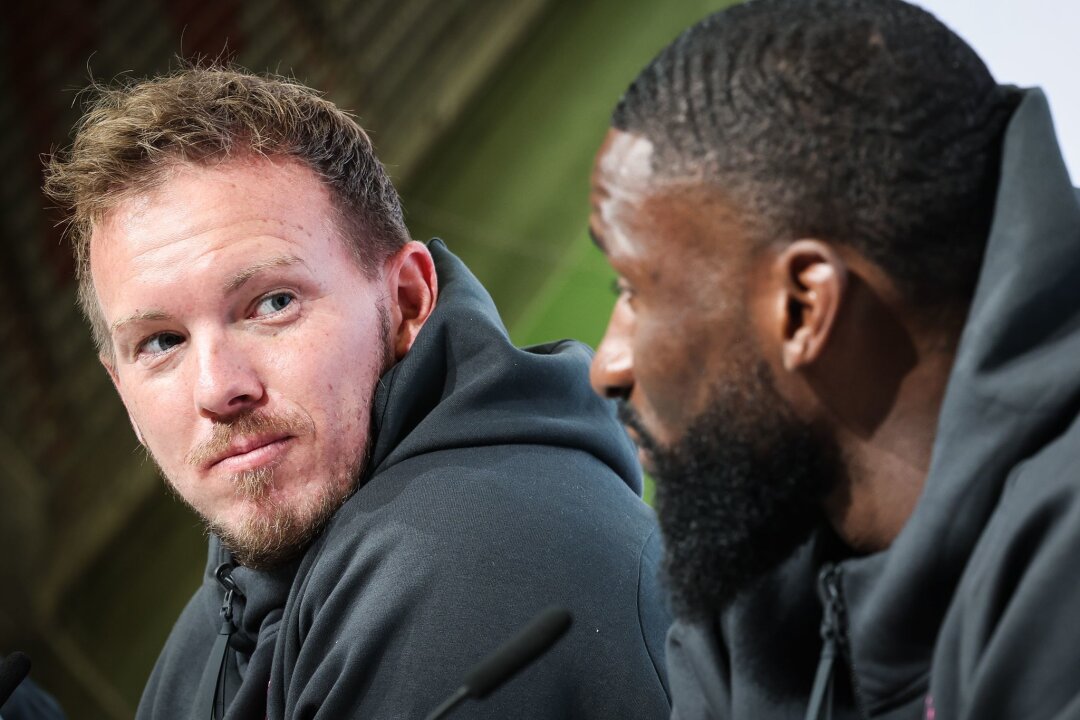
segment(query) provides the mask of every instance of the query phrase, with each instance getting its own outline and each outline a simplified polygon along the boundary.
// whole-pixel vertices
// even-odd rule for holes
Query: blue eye
[[[140,351],[152,354],[160,354],[170,350],[183,342],[184,338],[178,334],[165,332],[155,335],[144,341],[140,346]]]
[[[286,292],[277,292],[263,298],[257,303],[253,315],[257,316],[274,314],[283,310],[289,306],[296,298],[290,293]]]

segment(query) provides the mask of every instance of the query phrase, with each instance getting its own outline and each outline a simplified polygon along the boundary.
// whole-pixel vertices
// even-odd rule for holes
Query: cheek
[[[175,461],[174,455],[185,453],[184,444],[190,433],[188,427],[194,415],[191,388],[179,379],[168,381],[142,382],[137,389],[120,393],[140,437],[158,461],[164,465],[172,465]]]
[[[661,317],[656,319],[643,319],[638,321],[633,344],[635,380],[646,388],[650,395],[662,398],[672,395],[685,378],[687,371],[694,363],[687,332],[675,320]]]
[[[317,333],[317,341],[293,344],[274,356],[275,385],[286,399],[298,403],[310,414],[317,425],[324,425],[335,430],[356,429],[365,418],[373,396],[377,369],[381,354],[377,331],[372,327],[370,333],[357,328],[351,328],[354,332],[348,335],[328,333]]]
[[[671,318],[667,320],[639,323],[635,341],[635,387],[639,389],[642,397],[641,410],[644,414],[653,416],[658,439],[669,442],[675,438],[692,418],[701,410],[708,385],[715,373],[711,363],[719,348],[703,328]]]

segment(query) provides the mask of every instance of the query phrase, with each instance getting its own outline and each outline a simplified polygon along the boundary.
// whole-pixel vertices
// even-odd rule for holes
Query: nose
[[[251,359],[241,346],[229,341],[227,335],[205,339],[197,349],[198,375],[194,398],[199,414],[216,421],[225,421],[257,407],[264,399],[265,387]]]
[[[605,398],[628,398],[634,383],[634,361],[631,343],[633,326],[633,314],[624,299],[617,301],[604,336],[593,358],[590,370],[590,380],[595,392]]]

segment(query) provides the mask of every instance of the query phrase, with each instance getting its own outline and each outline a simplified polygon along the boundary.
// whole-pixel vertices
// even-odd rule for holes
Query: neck
[[[891,407],[872,430],[849,425],[838,428],[837,437],[847,473],[846,481],[826,502],[825,510],[836,532],[849,546],[862,554],[886,549],[898,535],[914,510],[928,475],[938,418],[954,353],[939,351],[929,353],[912,367],[899,382]]]

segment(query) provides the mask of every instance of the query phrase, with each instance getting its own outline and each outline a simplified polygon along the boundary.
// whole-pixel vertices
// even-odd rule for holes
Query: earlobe
[[[796,335],[784,342],[782,346],[782,360],[784,369],[790,372],[796,370],[806,359],[808,350],[807,343],[807,333],[800,330]]]
[[[400,360],[411,348],[421,329],[434,309],[438,295],[438,281],[432,257],[426,246],[413,240],[404,246],[391,259],[390,288],[392,300],[393,341],[395,360]]]
[[[774,267],[781,281],[783,295],[781,353],[784,368],[790,372],[809,366],[820,358],[830,340],[844,298],[847,285],[847,264],[830,244],[819,240],[801,239],[791,244],[777,257]]]

